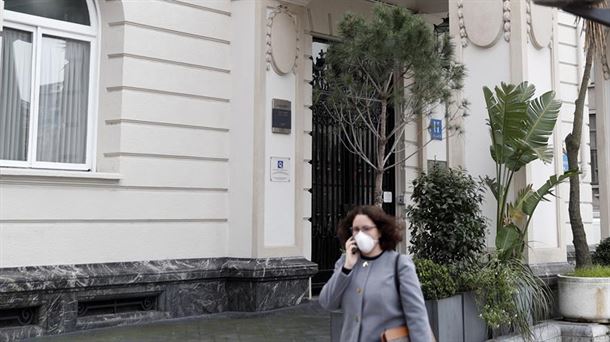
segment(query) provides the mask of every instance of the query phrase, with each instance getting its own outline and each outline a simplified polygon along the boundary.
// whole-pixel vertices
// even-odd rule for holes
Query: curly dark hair
[[[341,246],[344,246],[346,242],[351,236],[350,228],[355,217],[360,214],[368,216],[373,221],[380,232],[381,236],[379,240],[380,248],[383,250],[394,250],[398,242],[402,241],[398,220],[394,217],[385,213],[380,207],[371,205],[366,205],[364,206],[358,206],[351,210],[339,223],[337,229],[337,236],[340,240]]]

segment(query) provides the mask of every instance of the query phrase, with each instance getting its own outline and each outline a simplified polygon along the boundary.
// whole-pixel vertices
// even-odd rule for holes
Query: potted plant
[[[431,260],[427,259],[413,259],[421,285],[422,291],[426,300],[426,306],[431,327],[433,332],[436,337],[438,342],[448,341],[457,342],[463,342],[462,305],[462,300],[460,294],[456,295],[456,285],[446,266],[438,264]]]
[[[577,268],[573,274],[563,275],[559,275],[558,287],[559,291],[559,312],[565,318],[575,320],[583,320],[601,323],[610,323],[610,305],[608,305],[608,295],[610,295],[610,238],[607,238],[599,244],[592,258],[594,265],[593,267]]]
[[[544,318],[550,310],[551,298],[548,288],[532,272],[522,261],[529,223],[538,204],[547,196],[552,194],[555,186],[576,172],[568,171],[561,175],[553,175],[537,190],[530,184],[515,192],[512,186],[512,178],[531,161],[538,160],[547,163],[553,159],[553,151],[548,142],[556,123],[561,103],[555,99],[555,92],[549,91],[534,99],[535,87],[527,82],[516,85],[502,83],[494,91],[484,86],[484,94],[486,102],[492,143],[490,148],[491,156],[496,166],[495,178],[486,178],[487,183],[496,200],[496,251],[490,259],[479,279],[483,286],[476,294],[483,308],[483,317],[490,326],[501,332],[501,326],[510,331],[516,331],[528,340],[532,338],[531,324],[537,319]],[[509,202],[511,191],[514,196],[514,202]],[[486,287],[486,283],[494,283],[499,285]]]
[[[595,266],[591,267],[592,261],[580,211],[580,178],[575,174],[570,180],[569,205],[569,214],[575,252],[576,270],[573,274],[558,275],[558,292],[560,314],[565,318],[598,322],[608,322],[610,318],[610,307],[606,293],[610,293],[610,275],[601,268]],[[579,165],[579,155],[583,124],[583,117],[586,113],[586,102],[591,72],[595,59],[599,59],[606,68],[608,63],[605,58],[599,58],[605,54],[607,37],[607,28],[600,24],[590,20],[583,20],[583,30],[585,37],[584,51],[586,57],[579,85],[579,91],[575,102],[574,117],[572,131],[566,136],[565,143],[569,167],[576,169]],[[604,241],[598,247],[594,255],[593,263],[605,264],[603,255],[608,253],[608,242]],[[600,0],[598,1],[589,1],[589,7],[608,8],[608,1]],[[586,4],[581,4],[584,10]],[[574,305],[575,301],[579,305]]]
[[[432,327],[449,327],[450,341],[455,341],[458,331],[453,325],[460,325],[459,330],[463,332],[463,341],[476,342],[486,340],[487,330],[485,324],[479,316],[472,291],[476,286],[472,275],[476,273],[481,256],[485,250],[486,221],[480,209],[484,190],[482,182],[476,181],[462,169],[445,168],[435,165],[426,173],[420,174],[413,182],[412,204],[407,207],[407,217],[409,221],[411,236],[410,250],[416,258],[426,260],[447,268],[460,295],[429,304]],[[429,299],[435,300],[442,299],[425,289],[425,281],[422,286]],[[418,274],[422,273],[425,278],[429,277],[426,270],[418,270]],[[441,341],[445,333],[435,330]],[[455,313],[454,301],[460,311]],[[421,265],[430,269],[428,262]],[[435,283],[436,280],[424,280],[429,283]]]

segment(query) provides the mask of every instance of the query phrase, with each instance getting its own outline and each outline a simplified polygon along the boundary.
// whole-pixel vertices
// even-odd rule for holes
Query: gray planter
[[[463,321],[463,341],[468,342],[482,342],[488,340],[488,330],[485,321],[478,316],[480,314],[475,301],[475,297],[473,292],[462,293]]]
[[[462,303],[462,295],[458,294],[451,297],[438,300],[427,300],[426,304],[429,320],[434,334],[436,338],[437,342],[464,342],[464,329]],[[466,342],[472,342],[470,339]]]
[[[487,327],[485,323],[479,316],[479,312],[476,305],[473,292],[469,292],[438,300],[428,300],[426,303],[430,324],[434,334],[438,342],[482,342],[487,340]],[[332,311],[330,317],[331,342],[335,342],[339,341],[342,327],[342,321],[343,317],[341,311]]]

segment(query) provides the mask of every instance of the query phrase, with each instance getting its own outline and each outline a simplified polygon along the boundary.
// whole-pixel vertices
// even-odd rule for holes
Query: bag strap
[[[400,254],[398,251],[397,256],[395,262],[395,275],[394,273],[395,286],[398,294],[399,302],[401,308],[401,312],[403,312],[402,300],[400,292],[400,284],[398,266],[399,264]]]

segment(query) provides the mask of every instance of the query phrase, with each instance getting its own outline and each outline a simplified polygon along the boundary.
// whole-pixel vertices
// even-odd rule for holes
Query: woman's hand
[[[358,255],[359,253],[355,239],[354,240],[353,236],[347,240],[345,245],[346,255],[344,267],[347,269],[351,270],[356,263],[358,259]]]

